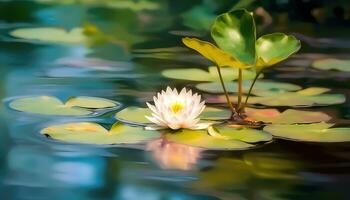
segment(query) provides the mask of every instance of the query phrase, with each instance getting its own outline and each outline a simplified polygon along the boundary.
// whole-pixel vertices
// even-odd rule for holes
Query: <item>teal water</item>
[[[205,19],[211,16],[186,17],[191,9],[202,5],[208,12],[221,13],[233,2],[197,1],[143,1],[151,3],[139,8],[135,5],[120,7],[106,6],[102,2],[121,2],[117,1],[0,1],[0,97],[3,101],[0,112],[0,200],[72,199],[159,200],[209,200],[214,199],[237,200],[270,200],[350,199],[350,144],[332,144],[300,143],[280,140],[246,151],[204,151],[191,147],[173,144],[162,148],[155,142],[146,146],[116,147],[70,144],[55,141],[39,134],[39,130],[50,124],[87,120],[98,122],[108,127],[115,123],[114,112],[109,112],[96,118],[55,117],[26,114],[9,109],[6,103],[10,99],[31,95],[52,95],[64,100],[71,96],[93,96],[107,98],[120,102],[123,107],[134,105],[139,106],[150,100],[155,93],[169,85],[180,88],[184,86],[193,87],[195,82],[170,80],[162,77],[160,73],[163,69],[194,67],[205,68],[210,64],[184,48],[180,40],[184,36],[208,37],[205,23],[193,19]],[[276,25],[273,29],[259,26],[261,33],[282,31],[296,34],[303,42],[303,51],[286,63],[266,74],[266,78],[275,78],[280,81],[295,83],[304,86],[328,87],[339,93],[349,94],[349,73],[315,71],[309,68],[311,60],[327,56],[349,58],[349,27],[341,24],[337,26],[321,25],[307,21],[297,20],[286,23],[277,21],[283,17],[272,12]],[[69,28],[79,27],[87,24],[92,24],[113,37],[113,41],[96,41],[92,44],[71,45],[23,40],[10,36],[9,32],[18,28],[51,26]],[[349,119],[349,101],[342,105],[316,108],[339,118]]]

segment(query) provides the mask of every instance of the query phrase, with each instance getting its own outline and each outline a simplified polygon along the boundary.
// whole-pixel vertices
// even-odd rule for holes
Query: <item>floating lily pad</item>
[[[246,108],[246,113],[248,117],[254,120],[258,121],[262,121],[266,123],[279,124],[287,124],[302,123],[306,123],[325,122],[330,120],[331,118],[330,116],[322,112],[310,111],[305,111],[290,109],[286,110],[282,113],[280,112],[276,109],[262,109]]]
[[[301,89],[301,87],[297,85],[289,83],[275,82],[262,80],[258,80],[255,85],[252,91],[253,95],[256,92],[269,90],[276,91],[282,90],[283,91],[293,91]],[[223,93],[223,90],[220,82],[213,82],[209,83],[201,83],[197,85],[196,86],[197,89],[207,92],[214,93]],[[225,84],[228,91],[231,92],[237,92],[237,82],[226,82]],[[248,80],[244,80],[246,81],[243,81],[243,92],[247,93],[251,84],[252,81]]]
[[[150,109],[146,108],[136,107],[127,107],[119,112],[115,115],[116,119],[124,122],[137,124],[141,124],[146,125],[151,123],[150,121],[145,118],[145,116],[151,116],[151,112]],[[229,110],[210,107],[206,107],[199,117],[203,120],[216,120],[227,119],[229,118],[231,114]]]
[[[216,67],[209,67],[208,71],[196,68],[176,69],[170,69],[162,71],[162,75],[168,78],[175,79],[194,81],[220,81],[218,73]],[[238,79],[238,71],[237,69],[229,68],[221,68],[221,72],[224,80],[226,81],[230,81]],[[243,79],[253,79],[255,76],[255,72],[247,70],[243,70]]]
[[[317,69],[324,70],[335,70],[339,71],[350,72],[350,60],[331,59],[319,59],[321,60],[317,60],[312,63],[312,66]]]
[[[13,109],[19,111],[30,113],[48,115],[56,115],[79,116],[88,115],[93,113],[93,109],[98,109],[118,107],[120,105],[113,101],[106,99],[94,97],[82,97],[84,96],[76,97],[72,97],[65,103],[55,97],[49,96],[38,96],[34,97],[26,97],[13,100],[9,105]]]
[[[228,149],[232,150],[239,149],[244,149],[249,148],[254,146],[254,143],[270,141],[273,137],[268,133],[258,130],[245,128],[241,129],[230,128],[228,127],[216,127],[216,130],[220,136],[212,136],[208,134],[207,130],[180,130],[174,133],[170,133],[166,134],[166,138],[171,141],[182,144],[209,149]]]
[[[81,28],[75,28],[68,31],[64,29],[60,28],[52,27],[44,27],[42,28],[20,28],[10,32],[10,35],[17,38],[22,38],[22,39],[38,41],[46,42],[59,43],[76,44],[80,44],[84,43],[87,39],[87,37],[83,34],[84,30]]]
[[[115,107],[116,105],[116,103],[110,100],[101,98],[91,97],[87,97],[81,96],[79,97],[73,97],[68,100],[65,105],[71,107],[80,107],[84,108],[97,109]]]
[[[140,127],[135,127],[124,125],[120,123],[115,123],[109,131],[100,125],[95,123],[85,122],[79,122],[77,123],[71,123],[51,126],[41,130],[41,134],[47,135],[54,139],[69,142],[89,144],[130,144],[143,142],[157,138],[160,136],[160,133],[155,131],[147,131]]]
[[[263,130],[270,133],[277,137],[290,140],[302,141],[313,142],[350,142],[350,128],[331,128],[334,124],[320,123],[313,124],[305,124],[283,125],[270,125],[265,127]]]
[[[299,107],[312,106],[329,105],[340,104],[345,102],[345,96],[342,94],[326,94],[324,93],[330,89],[325,88],[308,88],[306,89],[295,92],[279,91],[259,91],[254,92],[255,96],[250,97],[248,103],[251,104],[259,104],[269,106],[286,106]],[[205,101],[212,103],[225,103],[226,101],[225,96],[221,95],[221,96],[208,99]],[[233,102],[237,101],[237,96],[231,96],[230,98]]]

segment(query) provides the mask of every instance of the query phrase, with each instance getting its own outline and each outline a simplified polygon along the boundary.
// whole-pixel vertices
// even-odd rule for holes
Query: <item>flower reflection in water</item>
[[[201,155],[202,149],[200,148],[170,142],[162,138],[151,142],[147,144],[147,150],[152,152],[153,157],[157,162],[161,168],[165,169],[182,170],[190,170],[194,168],[198,161]]]

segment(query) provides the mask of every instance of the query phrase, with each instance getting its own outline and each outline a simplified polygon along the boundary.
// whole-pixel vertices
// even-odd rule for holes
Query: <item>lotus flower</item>
[[[208,127],[208,123],[199,123],[199,116],[206,106],[204,101],[201,102],[201,96],[196,93],[193,95],[191,90],[186,91],[186,88],[183,88],[180,93],[175,89],[172,90],[170,87],[167,87],[166,91],[162,91],[153,97],[154,105],[149,104],[151,103],[146,103],[149,108],[152,112],[152,116],[145,116],[148,120],[156,124],[156,129],[169,128],[175,130],[183,128],[192,129],[203,129]],[[152,129],[149,126],[148,129]]]

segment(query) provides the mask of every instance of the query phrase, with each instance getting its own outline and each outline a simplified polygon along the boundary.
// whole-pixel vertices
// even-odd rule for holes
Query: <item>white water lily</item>
[[[153,97],[154,105],[149,104],[151,103],[146,103],[149,108],[152,112],[152,116],[146,116],[147,119],[157,125],[157,127],[151,127],[156,129],[169,128],[175,130],[182,128],[193,129],[203,129],[208,127],[208,123],[199,123],[200,119],[199,116],[205,107],[205,102],[201,100],[201,96],[196,93],[193,95],[191,90],[186,91],[186,88],[183,88],[180,93],[175,89],[172,90],[170,87],[167,87],[166,91],[162,91]],[[147,128],[150,129],[150,127]]]

